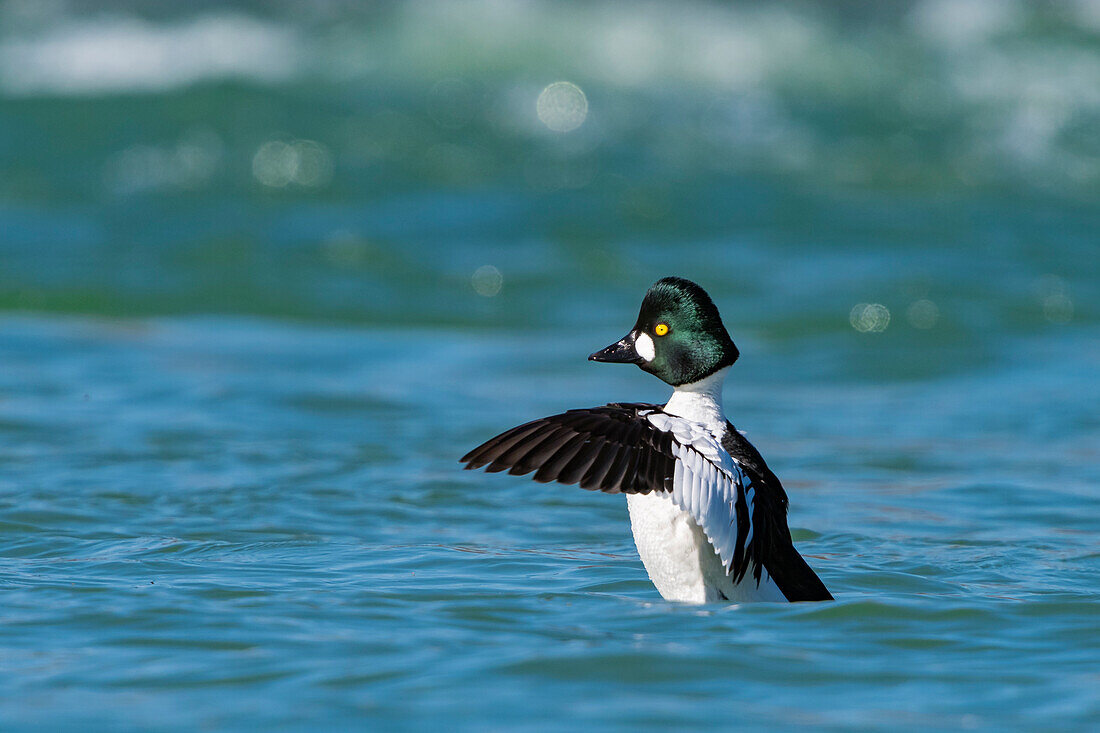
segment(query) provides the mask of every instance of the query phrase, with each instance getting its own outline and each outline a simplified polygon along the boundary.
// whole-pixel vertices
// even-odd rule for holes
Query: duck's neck
[[[722,389],[729,367],[725,367],[711,375],[695,382],[678,386],[664,408],[666,412],[718,429],[725,429],[726,419],[722,405]]]

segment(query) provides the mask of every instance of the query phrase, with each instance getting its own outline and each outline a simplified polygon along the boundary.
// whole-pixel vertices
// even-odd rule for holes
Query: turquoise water
[[[876,10],[845,2],[828,11],[800,4],[383,3],[360,11],[337,3],[102,4],[95,12],[13,0],[0,4],[0,710],[3,730],[658,729],[690,727],[869,729],[1093,729],[1100,725],[1100,256],[1100,61],[1100,14],[1091,3],[907,2]],[[726,385],[726,408],[788,487],[794,540],[838,599],[831,604],[686,607],[661,601],[636,558],[622,498],[459,470],[458,456],[490,435],[535,416],[617,400],[662,401],[668,388],[638,370],[584,360],[628,329],[647,285],[668,273],[695,278],[713,294],[743,355]],[[584,91],[585,113],[568,103],[538,107],[540,92],[558,80]]]

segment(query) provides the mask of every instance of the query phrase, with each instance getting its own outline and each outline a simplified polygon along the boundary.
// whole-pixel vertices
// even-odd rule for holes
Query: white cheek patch
[[[651,337],[645,333],[640,333],[635,341],[635,348],[637,352],[645,361],[650,362],[655,358],[655,346]]]

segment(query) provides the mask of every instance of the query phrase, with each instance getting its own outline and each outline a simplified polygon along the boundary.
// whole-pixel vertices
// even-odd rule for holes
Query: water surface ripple
[[[584,344],[602,339],[597,329],[551,341],[534,334],[460,335],[444,331],[310,328],[249,320],[170,319],[128,322],[7,316],[0,327],[8,363],[0,389],[0,424],[5,444],[0,536],[5,571],[0,692],[10,726],[51,723],[151,730],[235,727],[310,728],[323,721],[406,729],[438,724],[540,729],[579,720],[610,729],[705,725],[944,728],[1038,727],[1055,718],[1086,726],[1097,719],[1096,676],[1099,652],[1096,450],[1074,430],[1054,430],[1029,417],[1009,422],[974,403],[991,398],[1013,416],[1053,384],[1061,422],[1095,425],[1091,407],[1071,395],[1094,387],[1062,357],[1094,347],[1066,336],[1031,342],[1027,358],[986,374],[980,387],[967,374],[892,385],[849,383],[824,393],[809,385],[811,368],[769,353],[744,359],[727,390],[733,418],[755,439],[790,488],[795,539],[839,599],[831,604],[687,607],[660,600],[633,551],[622,498],[458,470],[457,456],[475,441],[526,416],[617,398],[658,399],[662,388],[640,373],[584,363]],[[536,374],[517,372],[515,359],[541,365]],[[928,400],[956,408],[926,413]]]
[[[827,730],[1100,729],[1100,256],[1100,15],[1096,1],[905,0],[889,3],[405,0],[401,2],[0,1],[0,730],[158,731],[791,729],[812,724]],[[638,370],[584,361],[632,325],[644,289],[666,274],[697,279],[714,297],[742,353],[725,389],[727,413],[760,449],[791,495],[794,539],[838,599],[829,605],[685,607],[661,601],[637,560],[622,498],[462,470],[456,459],[489,436],[531,418],[611,401],[664,401],[668,388]]]

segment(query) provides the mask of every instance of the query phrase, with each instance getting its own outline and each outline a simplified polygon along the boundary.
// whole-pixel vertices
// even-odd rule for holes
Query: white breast
[[[665,599],[691,603],[702,603],[726,600],[738,602],[787,600],[764,571],[758,588],[751,573],[746,574],[741,583],[735,585],[703,531],[689,514],[675,505],[666,494],[627,494],[627,502],[632,530],[639,555],[651,580]]]
[[[758,586],[751,573],[747,573],[740,584],[734,585],[715,549],[691,514],[674,504],[670,494],[654,492],[650,494],[629,494],[627,501],[634,539],[643,563],[653,583],[666,600],[701,603],[725,600],[740,602],[755,601],[787,601],[765,571]],[[726,421],[721,405],[721,389],[726,369],[694,384],[678,387],[665,408],[666,412],[700,423],[719,443],[726,429]]]
[[[627,501],[633,535],[640,556],[650,578],[661,594],[667,600],[697,603],[719,600],[717,596],[708,598],[704,569],[708,553],[716,564],[720,563],[702,532],[690,515],[678,508],[665,494],[627,494]]]

